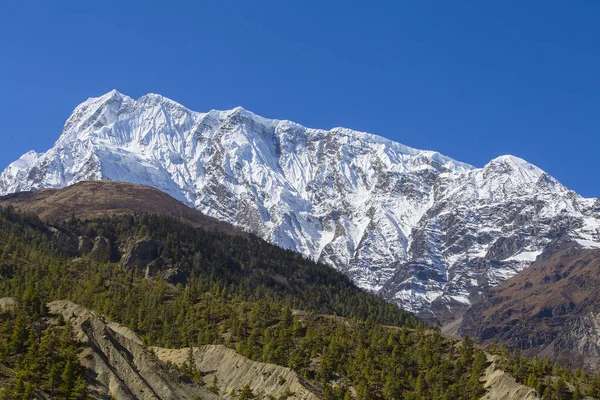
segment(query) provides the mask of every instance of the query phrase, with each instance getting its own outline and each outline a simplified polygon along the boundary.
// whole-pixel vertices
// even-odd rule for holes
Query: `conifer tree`
[[[249,400],[254,398],[254,396],[248,384],[247,384],[243,386],[238,397],[239,400]]]

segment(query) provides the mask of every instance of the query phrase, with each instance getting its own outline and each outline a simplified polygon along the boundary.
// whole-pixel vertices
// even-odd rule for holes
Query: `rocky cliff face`
[[[269,241],[327,263],[349,275],[359,286],[378,293],[407,309],[445,319],[469,306],[471,296],[487,285],[497,285],[529,265],[552,238],[567,235],[592,242],[598,240],[599,203],[595,200],[582,198],[533,165],[515,157],[501,156],[479,169],[431,151],[418,150],[374,135],[342,128],[327,131],[307,128],[292,122],[263,118],[241,108],[226,111],[194,112],[166,98],[152,94],[134,100],[113,90],[102,97],[88,99],[74,110],[55,145],[43,155],[31,151],[10,165],[0,176],[0,194],[67,186],[84,180],[112,180],[139,183],[157,188],[214,218],[237,225]]]

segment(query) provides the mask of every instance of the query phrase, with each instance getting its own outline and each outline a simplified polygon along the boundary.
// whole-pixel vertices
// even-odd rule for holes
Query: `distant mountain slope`
[[[0,206],[12,205],[24,212],[34,213],[44,221],[62,221],[75,217],[81,219],[91,219],[103,217],[110,215],[141,214],[160,214],[169,216],[208,230],[214,230],[231,234],[245,235],[244,232],[230,224],[205,215],[200,212],[185,205],[165,193],[151,187],[121,182],[107,181],[86,181],[61,189],[45,189],[27,192],[21,192],[0,197]]]
[[[266,240],[328,264],[349,275],[359,286],[380,294],[407,309],[445,319],[466,309],[471,295],[490,285],[497,285],[529,265],[546,244],[560,235],[598,241],[598,201],[584,198],[567,189],[542,170],[512,155],[496,158],[480,169],[431,151],[417,150],[378,136],[342,128],[328,130],[310,129],[289,121],[265,119],[239,107],[229,111],[194,112],[171,100],[151,93],[136,100],[114,91],[100,97],[88,99],[74,110],[54,146],[42,155],[31,151],[10,165],[0,176],[0,194],[66,186],[85,180],[111,180],[145,184],[159,189],[217,219],[240,226]]]
[[[550,355],[562,362],[574,366],[595,366],[600,359],[600,248],[586,248],[576,242],[562,240],[550,245],[531,266],[497,287],[489,289],[487,293],[469,309],[463,318],[461,333],[471,335],[484,342],[498,341],[522,350],[525,354],[541,356]]]

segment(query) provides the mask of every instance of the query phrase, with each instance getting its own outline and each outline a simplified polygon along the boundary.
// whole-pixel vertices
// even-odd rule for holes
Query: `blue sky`
[[[0,165],[2,169],[27,150],[46,151],[58,137],[67,117],[79,102],[115,89],[136,98],[148,92],[161,93],[195,110],[224,109],[239,105],[267,117],[291,119],[306,126],[324,128],[344,126],[381,135],[414,147],[434,150],[479,167],[500,154],[514,154],[539,166],[584,196],[600,196],[600,158],[600,2],[594,0],[554,1],[300,1],[191,1],[163,2],[135,1],[4,1],[0,6]]]

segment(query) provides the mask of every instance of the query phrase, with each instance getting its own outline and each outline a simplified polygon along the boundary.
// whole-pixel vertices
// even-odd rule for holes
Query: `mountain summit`
[[[0,177],[0,194],[49,188],[61,188],[85,180],[115,180],[147,185],[158,189],[214,218],[234,224],[271,242],[329,264],[350,276],[360,286],[377,293],[409,310],[446,319],[469,306],[471,296],[485,286],[497,285],[527,267],[551,240],[564,234],[596,247],[600,222],[600,201],[583,198],[540,169],[514,156],[499,156],[480,169],[434,152],[415,149],[375,135],[342,128],[327,130],[307,128],[293,122],[263,118],[240,107],[225,111],[194,112],[161,95],[149,94],[135,100],[114,90],[100,97],[88,99],[74,110],[53,148],[42,154],[30,151],[7,167]]]

